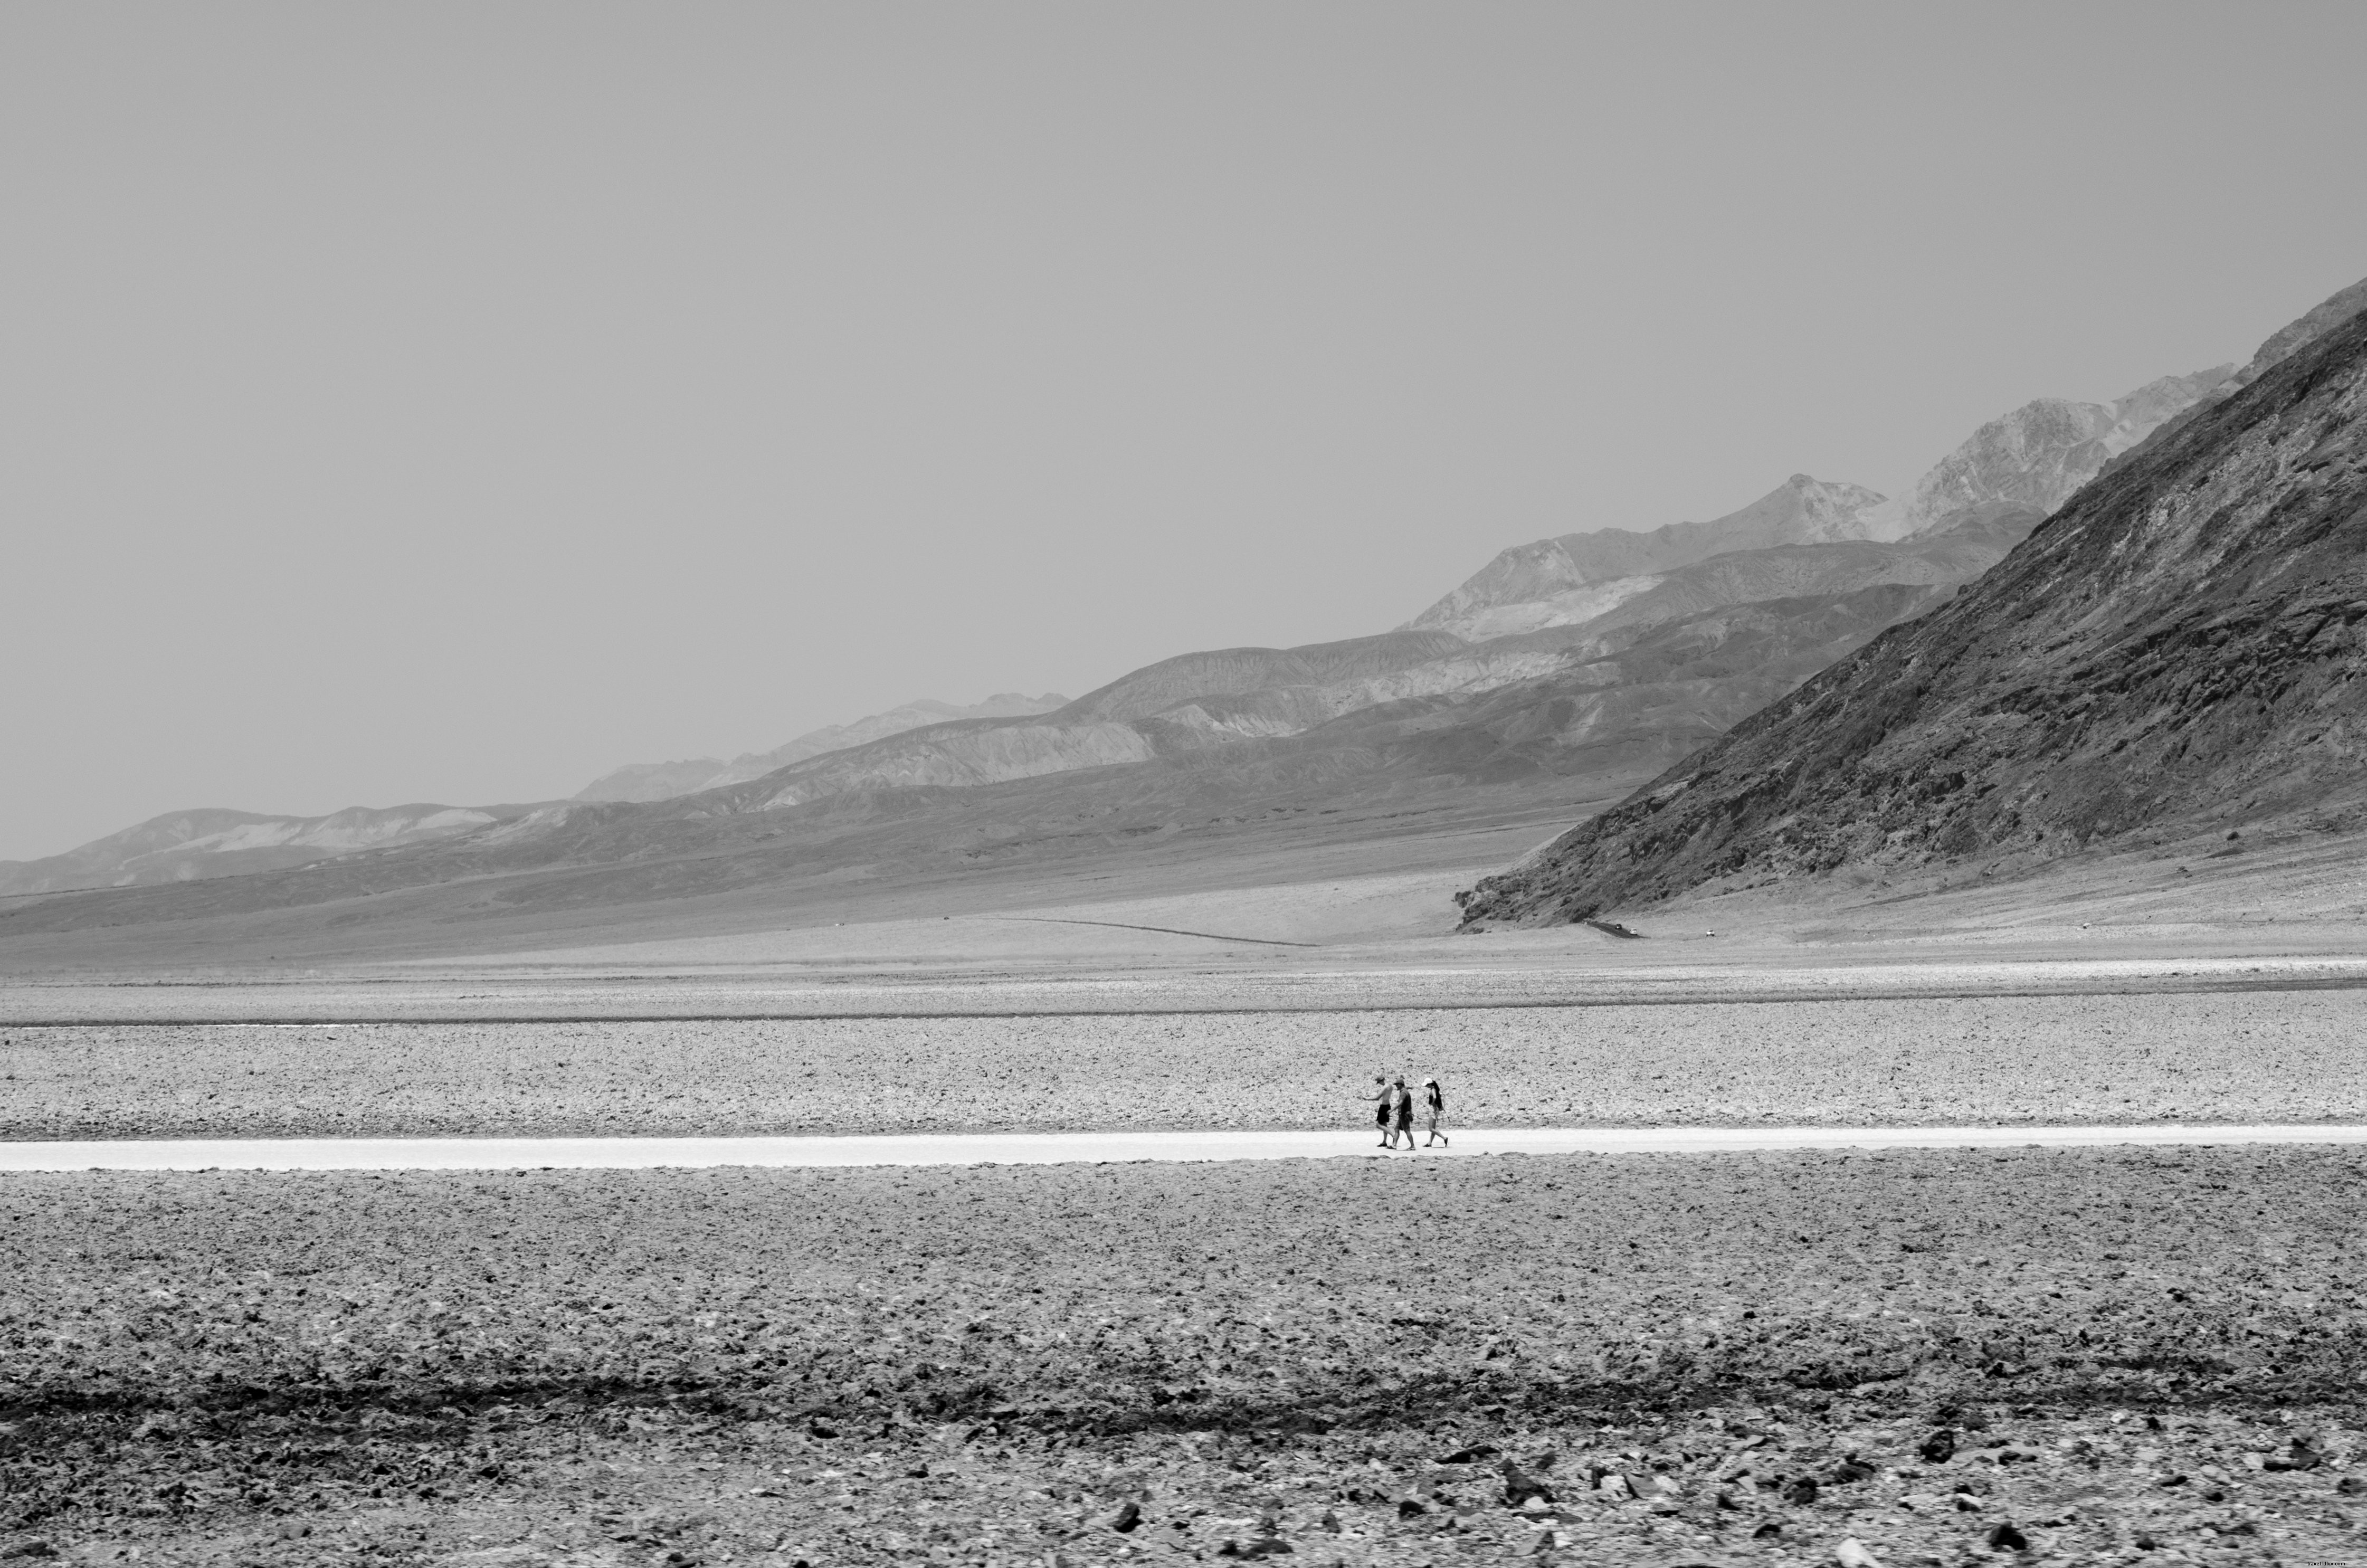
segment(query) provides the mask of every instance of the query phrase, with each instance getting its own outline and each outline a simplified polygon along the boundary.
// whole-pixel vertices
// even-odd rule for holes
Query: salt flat
[[[1449,1145],[1391,1152],[1380,1149],[1370,1129],[1185,1132],[1118,1132],[826,1137],[517,1138],[146,1140],[0,1142],[0,1172],[261,1170],[265,1171],[777,1168],[1205,1162],[1366,1157],[1386,1160],[1570,1153],[1720,1153],[1784,1151],[2367,1144],[2367,1125],[2149,1125],[2078,1127],[1491,1129],[1455,1131]]]

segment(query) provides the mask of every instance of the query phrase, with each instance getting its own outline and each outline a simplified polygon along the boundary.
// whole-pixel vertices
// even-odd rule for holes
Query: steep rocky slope
[[[217,808],[170,812],[52,858],[0,863],[0,895],[21,895],[78,888],[127,886],[277,869],[345,854],[455,838],[522,816],[528,808],[515,806],[468,808],[421,804],[382,809],[353,808],[319,817],[277,816]]]
[[[1987,872],[2026,870],[2083,848],[2225,833],[2223,854],[2241,852],[2245,830],[2357,830],[2367,823],[2367,314],[2355,314],[2084,488],[2007,560],[1943,607],[1874,641],[1523,865],[1461,895],[1467,925],[1574,920],[1708,886],[1745,885],[1856,867],[1882,869],[1976,859]]]
[[[1033,699],[1017,693],[1000,693],[974,705],[958,706],[924,699],[843,725],[832,725],[809,732],[766,752],[745,754],[728,763],[717,758],[696,758],[664,763],[628,765],[598,778],[572,797],[576,801],[657,801],[748,780],[810,757],[927,726],[968,720],[1024,717],[1048,712],[1066,705],[1068,698],[1051,692]]]

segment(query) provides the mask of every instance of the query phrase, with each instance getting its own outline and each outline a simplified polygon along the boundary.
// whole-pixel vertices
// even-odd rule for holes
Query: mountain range
[[[2149,449],[2148,437],[2212,416],[2293,348],[2350,313],[2361,284],[2285,329],[2248,366],[2164,378],[2108,403],[2036,400],[1977,429],[1899,498],[1798,473],[1733,514],[1642,530],[1603,528],[1513,546],[1394,632],[1307,647],[1191,653],[1132,672],[1075,700],[1004,695],[967,710],[926,701],[796,739],[768,754],[623,767],[562,802],[286,820],[230,812],[178,812],[50,860],[0,866],[0,892],[176,881],[235,871],[242,888],[209,895],[226,907],[300,903],[469,878],[567,873],[578,897],[629,898],[765,876],[878,873],[888,865],[965,868],[1093,854],[1292,814],[1371,808],[1376,822],[1444,809],[1479,790],[1524,789],[1528,801],[1615,800],[1899,624],[1934,610],[2011,553],[2066,494]],[[329,824],[359,815],[408,821],[378,843],[355,843]],[[0,932],[84,917],[46,904],[10,913]]]
[[[1026,716],[1048,712],[1065,705],[1069,699],[1052,692],[1032,699],[1017,693],[1001,693],[967,707],[923,699],[842,725],[826,726],[799,735],[767,752],[744,754],[728,763],[713,757],[662,763],[628,765],[603,776],[572,797],[577,801],[656,801],[749,780],[805,759],[926,726],[965,720]]]
[[[1582,920],[1701,891],[1725,892],[1840,874],[1882,879],[1961,867],[1985,878],[2022,876],[2092,849],[2177,845],[2189,856],[2236,857],[2265,838],[2355,832],[2367,824],[2367,315],[2356,309],[2318,332],[2272,338],[2236,388],[2145,442],[2078,493],[1999,565],[1929,615],[1893,629],[1515,868],[1461,894],[1467,926]]]

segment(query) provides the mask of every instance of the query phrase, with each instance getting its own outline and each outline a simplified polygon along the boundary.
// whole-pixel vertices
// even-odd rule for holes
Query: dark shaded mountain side
[[[2247,832],[2357,831],[2367,820],[2367,316],[2356,316],[2088,485],[2001,563],[1931,614],[1891,631],[1522,865],[1461,895],[1467,924],[1572,921],[1713,885],[1745,886],[1857,867],[1901,868],[1980,859],[1988,872],[2025,872],[2090,846],[2118,846],[2208,833],[2237,854]]]

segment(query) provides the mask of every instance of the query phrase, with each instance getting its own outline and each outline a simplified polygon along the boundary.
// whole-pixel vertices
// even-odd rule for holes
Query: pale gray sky
[[[915,697],[1087,688],[1144,662],[1198,648],[1345,638],[1399,623],[1511,543],[1574,528],[1651,526],[1731,510],[1798,470],[1894,490],[1984,419],[2041,393],[2096,398],[2230,358],[2367,268],[2367,6],[2260,5],[893,4],[16,5],[0,9],[0,857],[37,857],[184,805],[283,811],[560,797],[618,763],[753,749]]]

